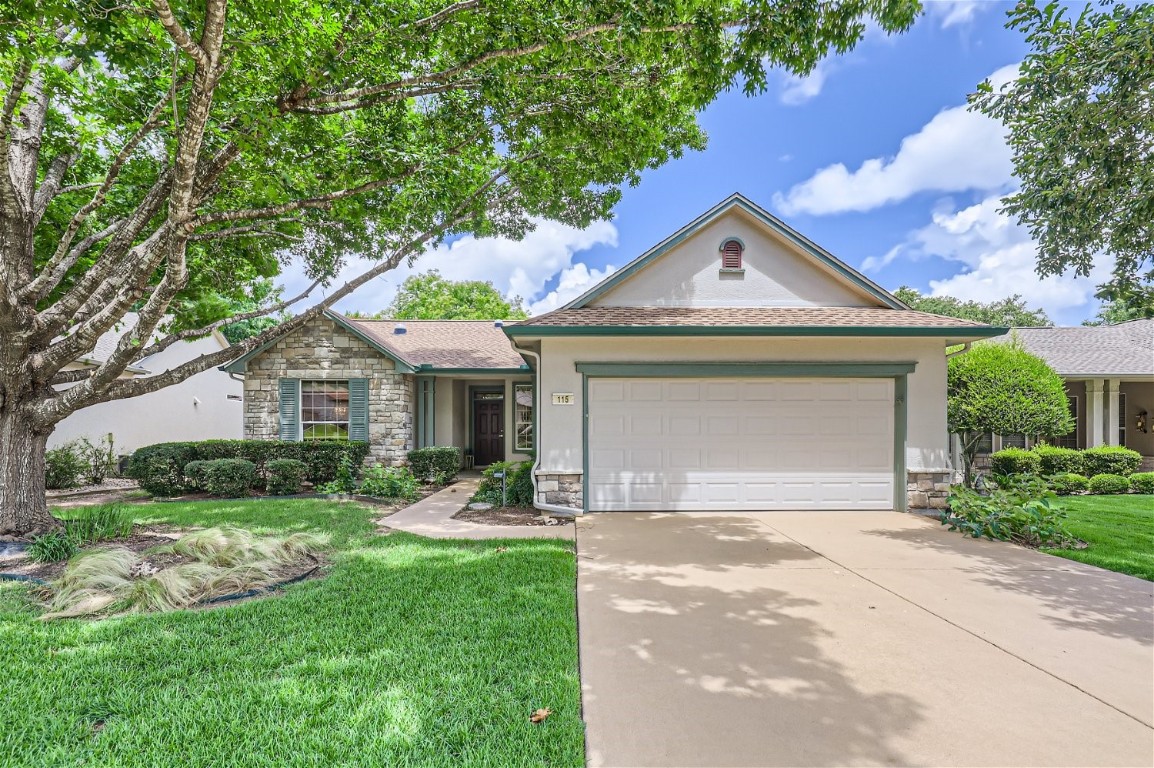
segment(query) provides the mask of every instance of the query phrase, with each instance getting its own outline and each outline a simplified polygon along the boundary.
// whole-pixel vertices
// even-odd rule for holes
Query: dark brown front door
[[[474,461],[476,465],[483,466],[504,460],[504,430],[503,399],[474,399]]]

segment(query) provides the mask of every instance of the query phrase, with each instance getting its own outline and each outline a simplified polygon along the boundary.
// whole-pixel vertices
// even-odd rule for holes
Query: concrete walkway
[[[890,512],[749,514],[606,514],[586,516],[578,522],[580,652],[589,763],[594,766],[806,766],[811,765],[1092,766],[1154,765],[1154,584],[1001,543],[967,539],[929,519]]]
[[[478,488],[479,478],[465,477],[448,487],[429,496],[422,500],[379,521],[381,526],[432,538],[477,539],[544,538],[573,539],[575,527],[571,524],[561,524],[554,526],[510,526],[477,524],[453,518],[468,502]]]

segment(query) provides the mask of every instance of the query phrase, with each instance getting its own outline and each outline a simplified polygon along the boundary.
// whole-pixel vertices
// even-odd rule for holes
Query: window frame
[[[1054,437],[1054,444],[1058,447],[1068,448],[1077,450],[1079,448],[1078,441],[1078,432],[1080,423],[1079,414],[1079,397],[1076,395],[1067,395],[1070,412],[1074,422],[1074,426],[1072,430],[1065,435]]]
[[[532,382],[514,382],[513,387],[513,428],[514,433],[513,450],[517,452],[535,451],[535,438],[536,398],[535,387]],[[530,397],[530,402],[528,406],[528,420],[522,420],[522,409],[524,408],[518,400],[519,390],[528,390]],[[522,442],[523,428],[527,428],[527,444]]]
[[[352,424],[352,411],[350,406],[351,388],[351,379],[300,379],[298,386],[298,411],[297,415],[299,438],[301,442],[310,441],[350,440]],[[330,385],[344,385],[345,401],[345,420],[311,420],[306,422],[304,418],[304,400],[306,386],[315,384]],[[306,437],[306,428],[317,425],[344,426],[344,436]],[[322,389],[321,395],[326,394]]]
[[[1119,418],[1117,426],[1118,432],[1118,445],[1122,447],[1126,447],[1127,427],[1126,411],[1127,405],[1126,393],[1118,391],[1118,408]]]

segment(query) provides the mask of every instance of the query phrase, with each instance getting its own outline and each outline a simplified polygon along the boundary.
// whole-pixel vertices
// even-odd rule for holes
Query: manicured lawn
[[[329,530],[340,547],[328,577],[289,587],[282,596],[214,609],[94,621],[39,622],[22,586],[0,586],[0,765],[196,766],[349,766],[584,765],[574,597],[575,565],[571,544],[553,541],[442,542],[396,533],[383,538],[372,533],[371,513],[353,504],[296,500],[275,502],[152,504],[139,507],[139,519],[203,525],[229,522],[263,530]],[[531,712],[545,706],[555,713],[539,726],[528,722]]]
[[[1089,543],[1085,550],[1045,550],[1051,554],[1154,581],[1154,495],[1118,495],[1114,496],[1075,496],[1062,499],[1068,513],[1068,527],[1072,534]]]

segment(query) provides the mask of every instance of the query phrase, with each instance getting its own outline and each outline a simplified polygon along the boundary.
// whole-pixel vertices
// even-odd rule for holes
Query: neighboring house
[[[195,375],[178,384],[138,397],[101,403],[78,410],[59,423],[49,439],[48,446],[54,448],[82,437],[97,440],[112,434],[118,454],[127,454],[142,446],[161,442],[240,438],[242,433],[242,383],[224,372],[213,368]],[[160,353],[135,362],[123,373],[126,378],[163,372],[205,354],[216,352],[229,346],[222,335],[215,333],[207,337],[176,343]],[[135,325],[137,316],[130,312],[117,328],[101,335],[92,353],[66,368],[73,369],[98,366],[114,350],[121,337]]]
[[[1046,361],[1064,379],[1075,429],[1067,435],[1047,442],[1070,448],[1084,448],[1102,445],[1121,445],[1142,453],[1144,470],[1154,470],[1154,437],[1149,420],[1154,412],[1154,319],[1142,319],[1111,326],[1016,328],[1005,339],[1016,338],[1026,350]],[[1035,441],[1035,436],[1016,435],[994,436],[986,440],[981,453],[988,453],[1006,447],[1031,447]]]
[[[468,451],[476,465],[534,455],[537,506],[558,511],[654,510],[895,509],[944,505],[951,471],[946,423],[946,346],[1003,334],[1006,330],[910,310],[890,294],[742,196],[731,196],[561,310],[512,324],[459,321],[361,321],[330,313],[226,367],[245,376],[245,432],[248,437],[368,439],[376,459],[399,463],[409,447],[452,443]]]

